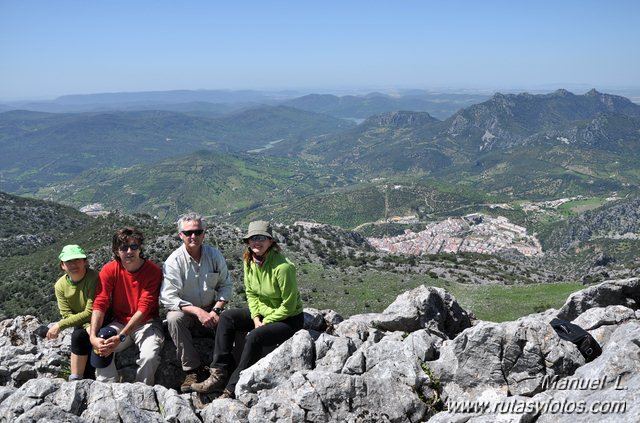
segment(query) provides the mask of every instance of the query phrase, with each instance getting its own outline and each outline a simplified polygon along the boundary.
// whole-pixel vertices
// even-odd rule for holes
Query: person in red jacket
[[[164,335],[159,315],[159,292],[162,279],[162,271],[157,265],[143,257],[142,248],[144,237],[140,231],[134,228],[121,228],[114,235],[112,241],[113,260],[102,267],[97,285],[91,318],[90,341],[94,348],[91,359],[96,369],[96,380],[104,382],[116,382],[118,374],[112,354],[123,350],[135,343],[140,351],[136,381],[154,385],[156,370],[160,362],[160,354],[164,340]],[[98,334],[103,325],[108,309],[112,314],[113,320],[107,326],[114,330],[115,335],[104,338]]]

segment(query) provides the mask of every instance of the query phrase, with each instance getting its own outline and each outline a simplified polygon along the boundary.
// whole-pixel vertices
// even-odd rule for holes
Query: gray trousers
[[[122,351],[131,346],[135,343],[140,352],[139,358],[136,362],[138,366],[136,377],[136,382],[142,382],[153,387],[155,380],[155,373],[160,363],[160,355],[164,340],[164,334],[161,321],[158,319],[152,319],[138,327],[116,348],[115,353]],[[96,380],[102,382],[118,382],[118,377],[114,356],[109,366],[100,369],[96,369]],[[119,333],[125,326],[117,321],[113,321],[108,326],[112,327]]]
[[[189,372],[196,369],[202,365],[200,355],[194,346],[193,341],[193,330],[198,329],[202,331],[206,331],[211,334],[212,339],[215,335],[215,330],[207,329],[203,327],[195,315],[176,310],[167,312],[167,321],[168,331],[176,348],[177,358],[180,360],[183,371]]]

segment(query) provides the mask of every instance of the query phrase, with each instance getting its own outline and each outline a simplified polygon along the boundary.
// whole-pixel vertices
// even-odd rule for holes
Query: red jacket
[[[128,272],[118,260],[113,260],[102,267],[99,279],[96,285],[96,293],[93,308],[105,312],[109,309],[110,303],[114,304],[112,310],[114,319],[126,325],[136,311],[142,311],[146,316],[145,321],[159,316],[159,294],[162,277],[162,271],[157,265],[147,259],[142,267],[135,273]]]

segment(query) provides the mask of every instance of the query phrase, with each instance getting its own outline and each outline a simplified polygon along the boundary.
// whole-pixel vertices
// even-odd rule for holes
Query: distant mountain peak
[[[594,88],[593,88],[586,93],[585,92],[585,96],[590,97],[600,96],[603,94],[599,92]]]
[[[370,125],[385,127],[392,127],[396,128],[403,127],[415,127],[440,121],[429,114],[430,113],[424,112],[396,111],[398,112],[390,112],[381,114],[367,119],[366,123]]]
[[[599,92],[595,89],[592,89],[583,95],[585,98],[596,99],[605,106],[607,112],[618,113],[623,113],[637,117],[640,117],[640,107],[627,98],[621,96]]]
[[[372,98],[379,97],[388,98],[389,96],[383,93],[379,92],[372,92],[367,94],[363,97],[368,98]]]
[[[491,98],[490,100],[499,100],[507,98],[511,95],[507,94],[505,94],[500,92],[496,92]]]
[[[569,91],[565,89],[558,89],[552,93],[552,96],[559,97],[570,97],[575,95]]]

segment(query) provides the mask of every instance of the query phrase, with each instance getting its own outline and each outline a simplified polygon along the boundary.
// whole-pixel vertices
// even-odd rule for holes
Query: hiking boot
[[[227,381],[227,373],[225,370],[217,368],[209,368],[210,376],[204,381],[200,383],[194,383],[191,385],[191,389],[196,392],[201,393],[209,393],[221,390],[225,385]]]
[[[191,384],[197,383],[197,373],[194,371],[190,371],[185,377],[180,387],[180,392],[185,393],[192,392]]]
[[[225,388],[220,396],[215,399],[235,399],[235,395],[234,392],[230,391],[230,390]]]
[[[201,367],[190,371],[185,377],[180,387],[180,391],[183,393],[188,393],[193,391],[191,385],[195,383],[202,382],[208,378],[209,374],[208,370],[201,366]]]

